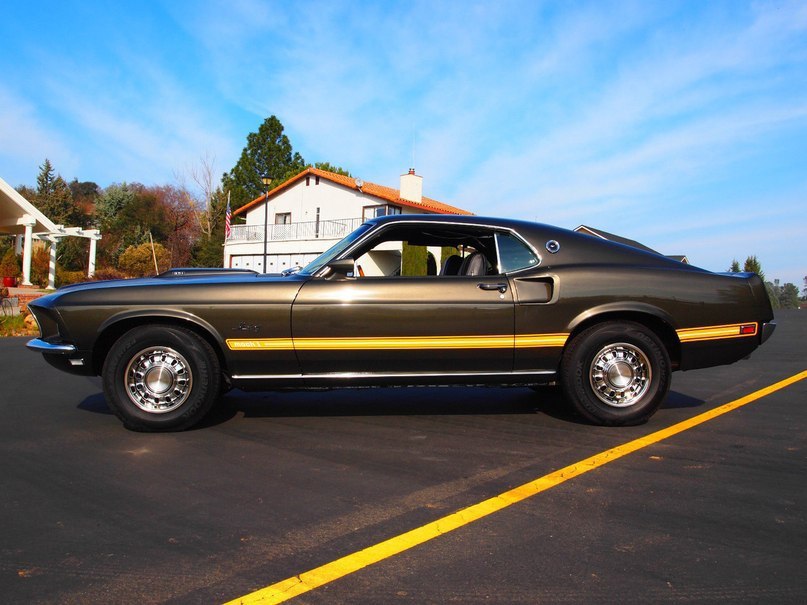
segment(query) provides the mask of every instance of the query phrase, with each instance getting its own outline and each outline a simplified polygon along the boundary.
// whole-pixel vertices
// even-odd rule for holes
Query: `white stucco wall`
[[[308,175],[309,185],[302,179],[270,200],[269,205],[269,223],[274,224],[275,213],[291,213],[292,222],[316,221],[316,207],[320,208],[320,221],[361,216],[363,206],[377,203],[377,198],[367,198],[358,192],[338,185],[324,179],[320,179],[319,185],[315,184],[317,178],[313,175]],[[262,204],[247,212],[246,225],[264,225],[264,205]]]
[[[364,206],[384,205],[390,202],[338,185],[320,177],[318,185],[316,175],[308,175],[308,186],[303,178],[272,198],[268,205],[268,223],[270,227],[275,224],[275,214],[290,213],[292,223],[312,223],[316,221],[318,207],[320,222],[348,219],[361,219]],[[299,240],[270,240],[267,244],[267,272],[277,272],[296,265],[304,265],[323,252],[341,238],[324,237]],[[248,241],[229,240],[224,247],[224,266],[249,268],[263,272],[263,241]],[[263,203],[246,212],[246,226],[264,227],[267,209]],[[402,207],[402,214],[418,214],[417,208]]]

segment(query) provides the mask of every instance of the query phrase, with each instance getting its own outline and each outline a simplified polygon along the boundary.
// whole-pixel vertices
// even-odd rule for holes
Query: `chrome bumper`
[[[43,353],[68,355],[76,352],[76,348],[74,345],[66,344],[54,344],[38,338],[30,340],[26,344],[27,348],[33,351]]]

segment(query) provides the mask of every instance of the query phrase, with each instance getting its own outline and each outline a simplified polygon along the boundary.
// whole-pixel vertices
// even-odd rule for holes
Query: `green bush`
[[[417,246],[408,244],[407,242],[403,242],[402,251],[402,257],[401,276],[423,276],[427,275],[427,266],[428,252],[426,246]]]

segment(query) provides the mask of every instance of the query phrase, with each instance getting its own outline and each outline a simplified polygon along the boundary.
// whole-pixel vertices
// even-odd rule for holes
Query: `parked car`
[[[283,276],[224,269],[176,269],[153,277],[71,285],[29,304],[42,334],[26,345],[59,369],[78,374],[102,376],[106,401],[127,427],[137,430],[182,430],[199,422],[228,388],[256,390],[397,385],[560,385],[568,403],[588,421],[606,426],[643,423],[659,408],[669,389],[672,372],[732,363],[750,355],[776,328],[764,284],[756,274],[717,274],[646,251],[543,224],[479,217],[398,215],[369,220],[300,271]]]

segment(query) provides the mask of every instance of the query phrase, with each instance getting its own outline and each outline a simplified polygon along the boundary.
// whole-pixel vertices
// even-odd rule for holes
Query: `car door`
[[[344,374],[374,376],[399,376],[460,375],[510,372],[513,366],[514,306],[511,288],[505,276],[499,275],[471,276],[362,277],[337,279],[313,278],[302,287],[292,307],[292,331],[295,348],[303,373],[307,375]]]

